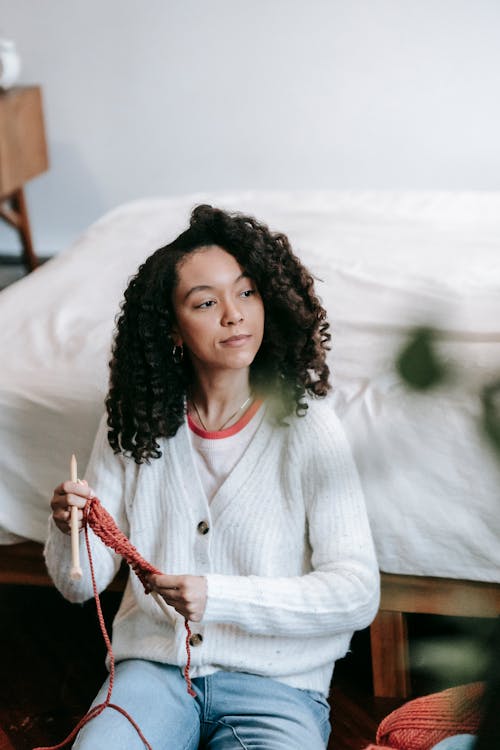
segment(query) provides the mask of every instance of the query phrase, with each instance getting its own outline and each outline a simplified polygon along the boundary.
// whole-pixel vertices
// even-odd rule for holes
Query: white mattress
[[[52,488],[68,475],[70,453],[76,452],[82,474],[103,406],[113,321],[128,278],[148,254],[186,228],[190,209],[201,201],[250,213],[288,235],[297,253],[318,278],[317,289],[328,311],[333,330],[333,346],[330,356],[334,387],[330,402],[344,421],[363,483],[382,571],[441,576],[500,582],[500,470],[478,434],[479,387],[500,374],[500,193],[323,192],[215,193],[142,200],[118,207],[88,229],[69,250],[0,294],[1,343],[0,402],[0,524],[7,533],[43,542]],[[425,395],[410,394],[394,372],[393,361],[410,325],[432,323],[441,331],[440,353],[457,368],[454,384]]]

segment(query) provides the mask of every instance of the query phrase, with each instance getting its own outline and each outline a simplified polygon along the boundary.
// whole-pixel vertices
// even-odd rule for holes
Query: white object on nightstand
[[[4,89],[10,88],[17,80],[19,76],[21,68],[21,61],[14,42],[4,38],[0,38],[0,87]]]

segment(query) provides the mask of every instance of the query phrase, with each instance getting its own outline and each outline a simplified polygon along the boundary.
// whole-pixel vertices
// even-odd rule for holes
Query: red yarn
[[[36,750],[60,750],[73,740],[82,727],[109,707],[124,715],[135,729],[148,750],[153,750],[133,718],[123,708],[110,702],[114,682],[115,666],[111,643],[105,624],[96,583],[88,532],[89,525],[96,535],[109,547],[120,554],[138,577],[143,585],[147,594],[151,591],[147,579],[148,574],[160,574],[161,572],[143,558],[121,530],[117,527],[115,521],[102,505],[96,496],[87,501],[84,510],[84,530],[94,595],[100,628],[105,642],[109,658],[109,682],[107,694],[105,700],[92,708],[85,714],[65,740],[54,746],[33,748]],[[189,673],[190,665],[190,642],[191,633],[187,618],[185,618],[187,663],[184,672],[188,693],[195,698]]]
[[[401,750],[427,750],[448,736],[456,734],[474,734],[478,731],[481,714],[481,702],[484,691],[484,683],[478,682],[450,688],[411,700],[389,714],[383,719],[378,728],[376,738],[377,744]]]

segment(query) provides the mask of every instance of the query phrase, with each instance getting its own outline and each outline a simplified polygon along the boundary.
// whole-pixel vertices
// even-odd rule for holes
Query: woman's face
[[[210,246],[193,252],[177,267],[178,282],[173,295],[173,304],[176,320],[172,330],[172,337],[176,346],[183,345],[188,350],[195,370],[211,370],[240,369],[250,366],[262,342],[264,327],[264,305],[253,280],[246,276],[235,258],[219,246]]]

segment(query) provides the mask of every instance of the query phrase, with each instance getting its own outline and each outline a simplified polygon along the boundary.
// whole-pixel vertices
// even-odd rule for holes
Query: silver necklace
[[[242,411],[254,397],[250,394],[240,407],[227,419],[225,421],[216,431],[220,431]],[[202,419],[196,404],[192,398],[191,401],[199,421],[201,425],[206,432],[210,432],[209,431]]]

